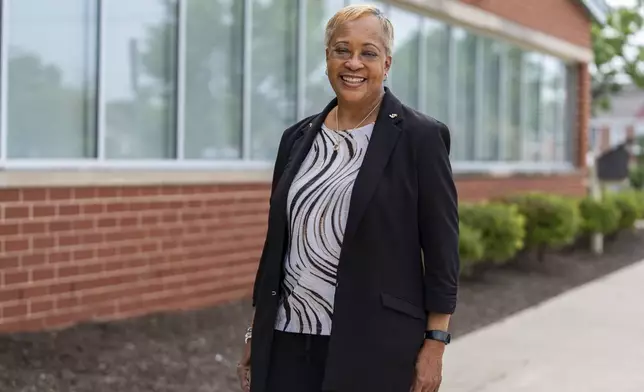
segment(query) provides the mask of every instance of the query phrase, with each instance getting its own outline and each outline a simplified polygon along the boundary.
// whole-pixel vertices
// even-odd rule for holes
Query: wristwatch
[[[439,330],[429,330],[425,332],[425,339],[428,340],[434,340],[442,342],[447,345],[451,342],[451,334],[447,332]]]

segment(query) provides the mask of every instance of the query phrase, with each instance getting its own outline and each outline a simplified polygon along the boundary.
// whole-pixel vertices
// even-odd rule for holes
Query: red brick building
[[[3,0],[0,51],[0,214],[0,332],[57,328],[84,321],[128,317],[155,311],[204,307],[249,296],[266,226],[271,167],[281,131],[297,119],[321,109],[331,96],[324,75],[323,23],[346,2],[342,0],[275,1],[243,0],[222,4],[209,0],[175,0],[170,8],[145,2],[116,3],[93,0],[55,5],[18,0]],[[533,189],[582,195],[590,94],[587,64],[591,60],[590,25],[605,18],[606,8],[600,0],[403,0],[379,2],[396,27],[394,63],[388,84],[406,103],[446,122],[453,132],[453,162],[461,197],[466,201]],[[48,42],[65,42],[64,49]]]

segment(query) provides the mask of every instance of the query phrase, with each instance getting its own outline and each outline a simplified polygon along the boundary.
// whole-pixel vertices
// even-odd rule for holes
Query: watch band
[[[442,342],[447,345],[451,342],[451,334],[447,332],[438,330],[429,330],[425,332],[425,339],[428,340],[434,340]]]

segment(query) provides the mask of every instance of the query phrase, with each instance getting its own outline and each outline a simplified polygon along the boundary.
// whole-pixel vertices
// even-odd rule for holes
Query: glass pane
[[[556,127],[555,130],[555,146],[554,161],[563,162],[567,161],[567,155],[568,141],[572,132],[572,131],[568,126],[566,111],[568,97],[567,90],[567,69],[566,64],[561,61],[557,61],[557,71],[554,85],[555,95],[555,115],[554,113]]]
[[[448,106],[449,76],[449,30],[448,26],[440,22],[428,19],[424,19],[424,31],[426,47],[426,65],[424,70],[426,85],[423,92],[425,95],[425,108],[422,108],[423,112],[445,123],[448,121]]]
[[[185,157],[189,159],[236,159],[241,157],[242,133],[243,19],[243,2],[236,0],[188,0],[186,6],[186,18],[185,102],[184,106],[185,118]]]
[[[39,0],[9,0],[8,35],[8,94],[7,98],[8,146],[8,156],[15,158],[83,158],[96,156],[96,111],[97,5],[95,1],[85,0],[60,0],[55,2]]]
[[[387,12],[387,4],[386,4],[381,1],[375,1],[355,0],[349,0],[347,3],[351,5],[366,4],[372,5],[378,8],[383,12]]]
[[[521,160],[522,154],[522,137],[521,110],[523,99],[521,92],[522,78],[523,51],[515,47],[511,47],[508,54],[507,77],[505,85],[507,97],[507,111],[505,115],[505,123],[507,139],[504,145],[506,146],[505,156],[507,161],[517,161]]]
[[[578,75],[579,68],[578,64],[570,64],[565,67],[565,85],[564,87],[566,96],[564,106],[565,128],[565,133],[564,137],[565,143],[565,151],[564,153],[566,162],[576,162],[580,153],[585,154],[585,151],[581,152],[576,142],[576,136],[579,129],[579,124],[577,120],[578,110],[578,105],[579,73]]]
[[[476,138],[477,148],[477,154],[474,160],[489,161],[495,161],[499,159],[499,145],[501,128],[499,115],[500,107],[500,91],[501,61],[504,49],[501,43],[488,39],[484,39],[482,43],[483,57],[483,79],[482,121],[480,125],[480,130],[481,134]]]
[[[306,116],[318,113],[323,110],[335,94],[330,85],[328,78],[326,74],[325,43],[324,41],[326,24],[333,15],[344,6],[344,0],[309,0],[307,4],[307,21],[306,25],[307,31],[306,60],[306,81],[304,105],[304,113]]]
[[[524,68],[525,73],[524,84],[524,90],[525,97],[524,108],[525,112],[523,154],[523,160],[530,161],[537,161],[541,160],[541,144],[540,131],[541,127],[540,114],[541,77],[542,67],[542,55],[535,53],[526,53],[524,60],[525,61]]]
[[[139,0],[127,2],[127,6],[118,1],[104,1],[105,26],[104,49],[106,67],[104,68],[105,82],[104,90],[106,109],[106,154],[108,158],[169,158],[175,155],[176,42],[177,13],[176,0]]]
[[[274,160],[276,155],[280,138],[284,130],[296,121],[297,49],[297,8],[291,0],[253,0],[252,66],[251,97],[251,128],[252,158],[259,160]]]
[[[540,105],[541,113],[540,158],[544,161],[551,162],[555,160],[555,136],[559,133],[558,129],[561,125],[557,118],[557,112],[558,98],[557,85],[559,82],[559,61],[549,56],[543,56],[541,95]]]
[[[453,148],[453,156],[455,160],[468,161],[474,159],[474,151],[476,96],[476,49],[477,37],[461,29],[452,29],[453,33],[455,56],[455,83],[456,87],[455,96],[455,114],[453,130],[454,137]]]
[[[418,91],[419,65],[418,60],[420,29],[422,20],[420,16],[411,12],[406,11],[396,7],[391,7],[389,11],[389,17],[394,27],[394,49],[392,67],[389,77],[390,79],[389,84],[393,93],[405,104],[411,107],[418,108]]]

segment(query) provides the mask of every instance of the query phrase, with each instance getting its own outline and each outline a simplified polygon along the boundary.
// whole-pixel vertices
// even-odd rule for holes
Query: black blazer
[[[453,180],[449,158],[450,134],[445,125],[402,104],[387,88],[364,160],[353,189],[338,269],[332,331],[325,375],[325,388],[341,392],[397,392],[408,391],[413,378],[416,358],[423,342],[428,312],[453,313],[456,305],[459,268],[457,192]],[[338,102],[335,98],[320,114],[306,118],[285,131],[280,142],[275,166],[266,239],[257,274],[253,296],[255,313],[251,361],[251,392],[264,392],[269,366],[273,329],[278,305],[282,266],[288,242],[286,207],[289,187],[327,115]]]

